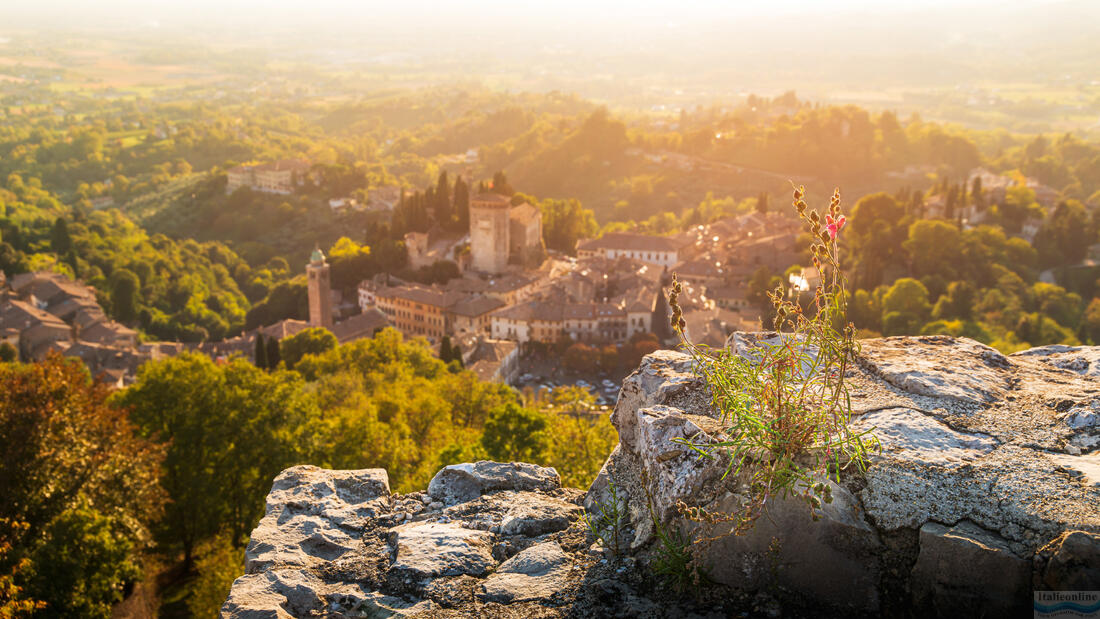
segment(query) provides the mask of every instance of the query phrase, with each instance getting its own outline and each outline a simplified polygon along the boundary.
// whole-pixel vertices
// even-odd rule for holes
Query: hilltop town
[[[409,338],[424,338],[446,360],[456,359],[483,379],[539,389],[578,380],[581,385],[595,389],[599,404],[611,403],[611,387],[603,393],[578,375],[608,377],[614,367],[629,367],[649,351],[674,343],[667,329],[667,288],[674,273],[684,285],[683,305],[688,334],[698,343],[720,347],[732,331],[761,329],[767,316],[762,288],[780,282],[792,295],[812,291],[821,281],[815,267],[799,267],[798,223],[786,214],[764,208],[694,226],[666,235],[619,231],[577,240],[571,253],[546,249],[542,211],[519,194],[503,195],[484,182],[469,201],[467,229],[443,230],[433,212],[427,212],[428,231],[404,233],[405,262],[410,269],[431,269],[450,264],[443,282],[425,284],[385,271],[361,280],[352,299],[331,285],[331,268],[322,249],[316,249],[303,269],[308,281],[308,319],[287,318],[216,341],[186,342],[139,341],[137,332],[107,317],[92,288],[54,272],[22,273],[0,283],[0,336],[24,360],[42,360],[52,351],[82,359],[94,376],[117,387],[131,383],[141,363],[192,349],[222,360],[240,354],[261,365],[256,353],[314,326],[329,330],[341,344],[368,337],[389,326]],[[1008,191],[1018,185],[1030,188],[1040,203],[1051,206],[1059,194],[1031,179],[1018,180],[977,167],[965,182],[984,198],[960,205],[953,187],[934,192],[920,205],[926,217],[956,219],[966,230],[985,223],[991,211],[978,208],[982,201],[1003,202]],[[226,194],[248,191],[287,196],[321,183],[323,177],[304,159],[240,165],[227,171]],[[409,197],[408,190],[382,186],[361,203],[349,197],[329,200],[331,208],[368,208],[390,222]],[[1030,244],[1044,221],[1030,213],[1017,234]],[[565,360],[560,364],[539,364],[552,349]]]

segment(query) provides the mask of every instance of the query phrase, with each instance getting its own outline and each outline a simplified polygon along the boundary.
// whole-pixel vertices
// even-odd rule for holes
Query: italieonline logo
[[[1100,618],[1100,591],[1034,591],[1034,618]]]

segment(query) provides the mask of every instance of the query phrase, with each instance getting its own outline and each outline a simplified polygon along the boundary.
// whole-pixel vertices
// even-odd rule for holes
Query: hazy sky
[[[710,19],[740,16],[807,16],[833,12],[882,14],[920,12],[946,7],[985,6],[998,11],[1010,10],[1014,7],[1029,7],[1060,4],[1055,0],[878,0],[679,0],[564,0],[529,2],[510,0],[474,0],[451,2],[420,0],[380,1],[332,0],[190,0],[15,0],[0,2],[0,15],[37,27],[48,25],[132,25],[136,21],[158,20],[169,26],[173,20],[224,22],[259,13],[267,18],[296,19],[307,22],[335,20],[372,21],[383,19],[410,23],[464,17],[471,20],[528,22],[546,19],[591,19],[610,20],[641,17],[674,20]]]

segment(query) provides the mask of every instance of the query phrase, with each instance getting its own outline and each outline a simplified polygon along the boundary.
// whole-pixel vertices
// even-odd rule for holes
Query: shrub
[[[798,496],[807,503],[814,519],[822,502],[831,502],[831,489],[822,479],[839,480],[840,471],[850,466],[863,470],[867,453],[877,442],[867,433],[854,433],[848,426],[851,408],[844,376],[859,349],[854,327],[847,319],[847,283],[839,265],[838,235],[845,224],[837,189],[824,218],[803,201],[804,187],[794,191],[794,206],[811,234],[813,263],[824,275],[808,311],[786,298],[780,287],[768,294],[776,311],[777,343],[762,343],[743,355],[732,349],[712,349],[691,343],[684,334],[685,323],[677,300],[682,288],[675,278],[669,302],[673,312],[671,324],[694,361],[695,372],[706,381],[721,421],[728,424],[717,442],[701,443],[680,439],[705,457],[722,459],[727,465],[726,473],[743,485],[747,499],[737,514],[705,514],[696,508],[686,512],[689,517],[735,522],[734,532],[742,533],[750,529],[774,496]]]

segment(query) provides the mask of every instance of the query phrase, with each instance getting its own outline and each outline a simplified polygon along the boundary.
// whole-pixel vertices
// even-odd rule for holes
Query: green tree
[[[68,225],[64,217],[58,217],[55,221],[50,233],[51,245],[51,249],[60,256],[65,254],[72,250],[73,244],[72,238],[69,232]]]
[[[52,616],[92,617],[109,618],[113,605],[122,600],[125,585],[135,583],[142,574],[133,556],[134,540],[128,536],[122,524],[92,509],[77,507],[64,512],[51,522],[30,554],[31,568],[28,573],[28,592],[33,598],[47,601],[46,613]]]
[[[124,323],[131,323],[137,318],[140,289],[140,281],[136,274],[127,269],[117,269],[111,276],[111,305],[115,318]]]
[[[18,350],[11,344],[7,342],[2,342],[0,345],[0,362],[12,362],[18,359]]]
[[[1086,208],[1078,200],[1070,200],[1059,203],[1037,234],[1035,240],[1035,246],[1038,252],[1040,265],[1045,267],[1078,264],[1087,256],[1089,246],[1097,241],[1097,232]]]
[[[968,320],[972,315],[976,292],[973,285],[965,281],[954,281],[949,284],[944,294],[939,297],[932,311],[932,316],[937,319],[949,320],[954,319]]]
[[[292,370],[305,355],[319,355],[336,348],[339,340],[327,329],[322,327],[310,327],[294,335],[283,339],[280,344],[280,354],[288,370]]]
[[[226,530],[237,547],[262,515],[264,499],[274,476],[289,465],[305,460],[312,441],[311,433],[319,414],[316,400],[304,388],[300,377],[292,372],[280,371],[264,372],[239,357],[221,366],[201,354],[184,354],[174,358],[146,363],[140,369],[136,382],[117,397],[117,403],[131,410],[131,417],[148,436],[169,442],[161,483],[170,496],[159,531],[164,541],[183,549],[186,565],[191,565],[197,543]]]
[[[901,278],[892,285],[883,297],[883,335],[897,335],[918,334],[921,326],[926,323],[931,311],[931,305],[928,299],[928,291],[920,281],[912,278]]]
[[[445,334],[441,340],[439,351],[439,357],[445,364],[452,360],[451,338]]]
[[[469,187],[463,177],[458,176],[455,182],[453,204],[453,212],[455,216],[455,228],[464,231],[469,228],[469,200],[470,196]]]
[[[257,332],[254,343],[253,358],[254,363],[258,368],[265,369],[269,368],[267,356],[267,348],[265,344],[263,332]]]
[[[268,369],[274,369],[278,367],[281,360],[281,352],[280,341],[273,337],[272,338],[268,338],[265,349],[266,355],[266,361]]]
[[[1083,337],[1094,345],[1100,342],[1100,298],[1093,298],[1089,303],[1084,313],[1081,328]]]
[[[545,462],[550,447],[549,420],[547,415],[538,411],[522,407],[512,401],[494,409],[486,422],[481,442],[486,451],[492,459],[503,462],[518,461],[537,463]]]

